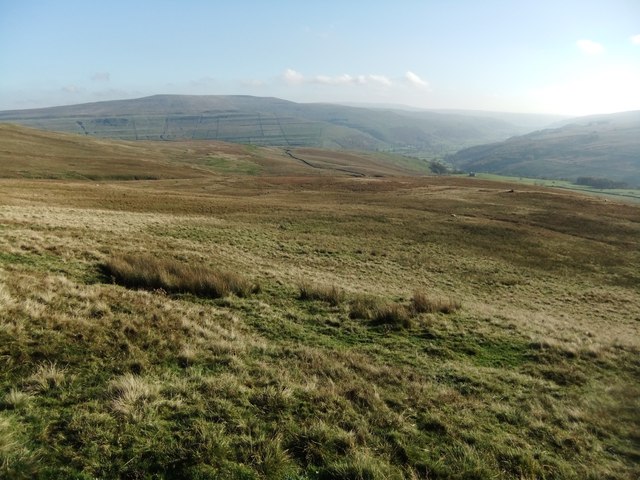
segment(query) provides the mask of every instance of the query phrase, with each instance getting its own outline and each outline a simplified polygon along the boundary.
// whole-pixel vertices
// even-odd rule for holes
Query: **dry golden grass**
[[[113,411],[120,415],[139,420],[150,406],[150,404],[158,395],[159,388],[140,376],[129,373],[112,380],[110,385],[110,389],[113,396],[112,405]]]
[[[438,312],[443,313],[452,313],[459,309],[462,305],[457,301],[450,298],[441,297],[434,297],[423,291],[415,290],[411,299],[411,306],[414,311],[418,313],[434,313]]]
[[[28,382],[30,388],[37,392],[41,392],[62,387],[67,380],[65,368],[57,366],[55,362],[46,362],[37,366],[36,371],[29,377]]]
[[[300,300],[317,300],[326,302],[333,306],[338,306],[345,300],[345,294],[343,290],[334,285],[330,286],[311,284],[308,282],[303,280],[298,283],[299,295]]]
[[[13,388],[6,393],[2,400],[2,405],[9,409],[18,409],[26,407],[29,403],[31,399],[31,395],[15,388]]]

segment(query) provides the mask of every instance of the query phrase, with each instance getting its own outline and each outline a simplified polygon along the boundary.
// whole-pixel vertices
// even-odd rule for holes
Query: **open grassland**
[[[640,189],[629,188],[601,189],[586,185],[580,185],[564,180],[539,179],[522,177],[511,177],[500,175],[484,173],[479,173],[474,176],[486,180],[495,180],[505,182],[512,182],[533,185],[544,186],[561,189],[574,191],[616,199],[617,198],[627,201],[640,202]]]
[[[48,132],[20,126],[0,123],[0,178],[63,179],[103,181],[108,180],[145,180],[199,178],[223,175],[315,175],[370,176],[415,175],[429,172],[429,163],[418,159],[393,154],[271,147],[261,147],[212,141],[181,141],[161,142],[145,141],[131,142],[90,138],[74,134]]]
[[[517,186],[467,178],[359,178],[322,176],[249,176],[218,173],[190,179],[114,182],[8,179],[0,181],[0,478],[379,479],[408,478],[633,479],[640,475],[640,248],[640,210],[637,206],[531,186]],[[242,284],[213,294],[201,285]]]

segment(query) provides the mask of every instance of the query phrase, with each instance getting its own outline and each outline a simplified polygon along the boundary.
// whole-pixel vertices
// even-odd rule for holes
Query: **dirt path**
[[[355,177],[365,177],[366,175],[362,173],[347,169],[335,167],[336,168],[327,167],[323,167],[313,164],[308,161],[293,154],[290,149],[285,149],[284,151],[287,155],[293,159],[297,160],[312,168],[316,169],[327,170],[339,171],[347,173]]]

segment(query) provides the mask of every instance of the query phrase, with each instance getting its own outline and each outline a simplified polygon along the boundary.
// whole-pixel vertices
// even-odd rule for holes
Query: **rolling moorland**
[[[304,149],[292,151],[200,141],[130,143],[2,126],[0,137],[0,478],[257,479],[531,478],[634,479],[640,475],[640,268],[640,206],[539,187],[457,177],[416,176],[416,165],[386,163],[395,157]]]
[[[415,164],[421,159],[441,164],[440,172],[445,168],[518,177],[561,180],[589,185],[594,188],[638,188],[640,184],[640,113],[632,112],[564,119],[556,116],[489,112],[402,110],[397,107],[360,107],[325,104],[301,104],[274,98],[243,96],[207,96],[157,95],[151,97],[36,109],[0,112],[0,122],[10,122],[45,130],[77,133],[85,136],[126,140],[150,140],[167,142],[199,140],[227,141],[244,145],[364,151],[402,155]]]
[[[501,142],[467,148],[446,157],[447,161],[468,171],[485,172],[524,177],[566,179],[574,182],[581,177],[591,177],[625,183],[630,187],[640,188],[640,112],[626,112],[614,114],[583,117],[559,124],[552,128],[510,138]]]
[[[390,108],[366,108],[327,104],[301,104],[275,98],[243,96],[212,96],[156,95],[150,97],[28,110],[0,111],[0,122],[16,123],[41,129],[128,140],[216,140],[263,146],[307,147],[404,153],[424,158],[434,159],[468,146],[497,141],[549,125],[562,117],[543,115],[510,115],[495,113],[408,111]]]

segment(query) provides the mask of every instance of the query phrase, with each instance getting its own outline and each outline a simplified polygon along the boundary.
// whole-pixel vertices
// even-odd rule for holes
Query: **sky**
[[[0,0],[0,110],[31,108],[167,94],[271,96],[301,102],[401,105],[426,109],[454,109],[582,115],[640,110],[640,0],[437,0],[407,1],[345,0],[251,1],[89,0]]]

